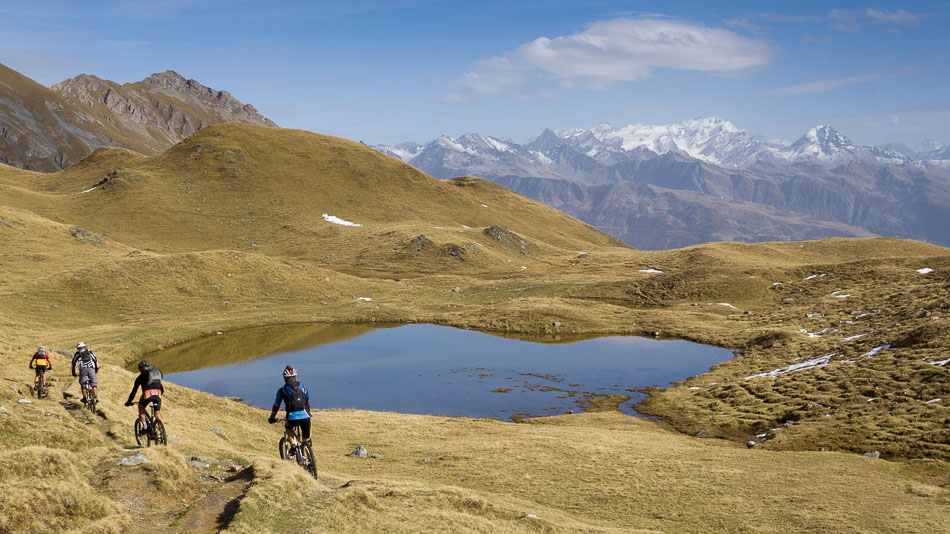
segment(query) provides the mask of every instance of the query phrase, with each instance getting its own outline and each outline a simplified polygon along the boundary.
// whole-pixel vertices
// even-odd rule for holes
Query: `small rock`
[[[218,434],[222,436],[226,436],[227,434],[226,432],[218,428],[213,428],[212,427],[211,432]]]
[[[873,451],[871,452],[865,453],[863,456],[868,458],[877,459],[881,456],[879,451]]]
[[[358,447],[353,450],[350,454],[354,456],[356,456],[360,458],[367,458],[367,451],[364,445],[359,445]]]
[[[710,436],[710,432],[708,428],[703,428],[695,434],[695,437],[700,438],[704,438]]]
[[[806,314],[807,319],[808,318],[819,318],[824,316],[823,314],[819,313],[810,313]]]
[[[191,457],[192,461],[209,464],[219,464],[223,462],[215,458],[208,456],[202,456],[196,455]]]
[[[216,331],[216,335],[223,335],[223,332],[221,331]]]
[[[698,305],[698,303],[692,303],[691,306],[693,307],[697,307]]]
[[[167,437],[168,439],[177,443],[181,443],[181,439],[176,435],[168,435]]]
[[[751,311],[747,310],[742,313],[745,315],[751,315],[754,313]]]
[[[200,469],[206,469],[210,467],[211,466],[207,463],[202,462],[194,460],[190,460],[189,463],[192,467]]]
[[[917,318],[926,318],[930,316],[931,314],[932,313],[928,311],[924,311],[918,315]]]
[[[423,458],[422,462],[427,463],[431,462],[431,459],[428,457],[424,457],[426,458]]]
[[[561,325],[562,324],[558,321],[554,321],[553,323],[553,327],[555,328],[559,328]]]
[[[0,412],[4,412],[8,411],[6,409],[3,405],[0,405]]]
[[[750,449],[756,446],[757,442],[755,441],[748,441],[746,444],[749,449],[750,447]]]
[[[18,402],[20,404],[30,404],[33,402],[29,399],[28,399],[22,398],[24,399],[19,399]]]
[[[370,458],[375,459],[383,459],[384,457],[382,454],[375,452],[370,455]]]
[[[123,466],[137,465],[151,462],[142,454],[136,454],[129,457],[123,458],[119,461],[117,465],[125,465]]]
[[[787,298],[783,298],[783,302],[788,303],[793,302],[794,299],[789,297],[785,297]]]
[[[455,287],[454,290],[455,293],[459,293],[461,292],[461,288],[459,287]]]
[[[539,520],[542,519],[538,516],[534,514],[529,513],[524,516],[524,519],[533,520]]]

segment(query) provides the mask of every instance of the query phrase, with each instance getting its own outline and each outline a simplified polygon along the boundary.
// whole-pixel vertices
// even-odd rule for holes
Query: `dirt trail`
[[[226,528],[238,510],[240,503],[254,478],[253,469],[248,467],[226,478],[221,473],[204,469],[193,469],[196,479],[200,481],[204,492],[197,491],[190,495],[191,499],[182,499],[180,494],[171,495],[160,490],[161,486],[154,473],[142,466],[118,466],[120,458],[131,455],[131,450],[120,448],[102,460],[95,470],[96,479],[89,481],[95,486],[112,494],[122,509],[129,513],[138,529],[161,534],[184,533],[208,534],[219,532]],[[72,417],[85,424],[96,424],[110,442],[119,445],[112,427],[112,422],[99,411],[94,417],[76,397],[71,397],[59,402]]]

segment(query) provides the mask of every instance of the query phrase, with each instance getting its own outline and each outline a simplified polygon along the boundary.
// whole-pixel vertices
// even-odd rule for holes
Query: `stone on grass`
[[[384,457],[383,455],[377,452],[375,452],[370,455],[370,458],[375,459],[383,459]]]
[[[28,399],[22,398],[24,399],[19,399],[18,402],[20,404],[30,404],[33,402],[29,399]]]
[[[214,433],[218,434],[222,436],[226,436],[227,434],[226,432],[219,428],[213,428],[212,427],[211,432]]]
[[[535,514],[529,513],[524,516],[524,519],[533,520],[540,520],[541,518]]]
[[[354,456],[356,456],[360,458],[367,458],[367,451],[364,445],[359,445],[358,447],[353,450],[350,454]]]
[[[695,437],[700,438],[702,438],[709,437],[711,433],[709,429],[707,428],[703,428],[695,434]]]
[[[746,444],[748,448],[754,448],[757,443],[756,441],[752,440],[753,441],[748,441]]]
[[[136,454],[129,457],[122,458],[117,465],[125,465],[123,466],[137,465],[151,462],[142,454]]]
[[[192,459],[188,462],[192,467],[200,469],[206,469],[210,467],[211,466],[207,463],[203,462]]]
[[[868,458],[877,459],[881,456],[879,451],[873,451],[871,452],[865,453],[863,456]]]
[[[192,455],[190,460],[208,464],[219,464],[223,462],[213,457],[197,455]]]

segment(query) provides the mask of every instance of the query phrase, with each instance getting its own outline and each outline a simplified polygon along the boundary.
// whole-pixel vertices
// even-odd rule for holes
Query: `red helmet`
[[[289,365],[287,365],[283,371],[283,377],[286,378],[296,377],[297,373],[295,369],[294,369]]]

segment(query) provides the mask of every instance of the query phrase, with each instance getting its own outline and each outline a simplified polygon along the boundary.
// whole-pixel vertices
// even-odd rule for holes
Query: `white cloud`
[[[828,12],[828,17],[832,22],[831,27],[845,32],[854,33],[859,31],[864,24],[885,25],[917,25],[924,15],[901,10],[893,11],[870,8],[861,10],[849,10],[833,9]]]
[[[649,77],[656,68],[691,70],[724,74],[733,74],[767,66],[772,60],[772,49],[765,41],[741,36],[733,32],[690,23],[656,18],[629,19],[623,18],[589,24],[583,32],[555,38],[540,37],[500,56],[475,62],[469,71],[450,83],[451,94],[447,99],[462,100],[466,96],[481,94],[502,94],[516,97],[527,94],[549,95],[551,90],[525,91],[525,86],[534,84],[555,85],[565,89],[606,89],[623,82],[633,82]]]
[[[818,81],[775,89],[765,94],[772,96],[796,96],[829,92],[851,86],[875,81],[882,78],[880,75],[867,75],[863,76],[857,76]]]

